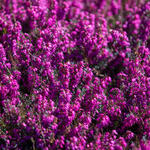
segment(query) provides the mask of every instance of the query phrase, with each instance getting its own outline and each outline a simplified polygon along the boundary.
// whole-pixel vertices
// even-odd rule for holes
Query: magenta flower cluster
[[[1,0],[0,3],[0,149],[5,150],[109,150],[127,150],[131,149],[140,150],[149,150],[150,146],[150,4],[149,0]]]

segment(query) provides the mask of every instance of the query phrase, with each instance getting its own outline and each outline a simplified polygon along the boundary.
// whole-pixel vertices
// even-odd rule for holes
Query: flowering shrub
[[[69,150],[126,150],[130,149],[143,150],[149,150],[150,146],[150,2],[146,0],[46,0],[2,0],[0,3],[0,149],[5,150],[58,150],[62,149]]]

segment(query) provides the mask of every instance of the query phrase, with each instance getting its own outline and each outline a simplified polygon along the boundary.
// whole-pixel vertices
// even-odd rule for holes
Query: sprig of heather
[[[44,150],[55,149],[78,150],[103,150],[108,149],[113,150],[136,149],[149,149],[150,131],[150,44],[149,25],[150,15],[150,3],[146,0],[111,0],[103,0],[99,1],[95,0],[81,0],[77,1],[73,0],[33,0],[27,1],[17,0],[2,0],[0,3],[0,149],[40,149]]]

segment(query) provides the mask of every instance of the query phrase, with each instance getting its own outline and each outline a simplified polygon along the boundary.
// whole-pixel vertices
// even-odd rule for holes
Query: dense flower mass
[[[149,150],[150,146],[150,0],[1,0],[0,3],[0,149],[5,150],[109,150],[127,150],[131,149],[140,150]]]

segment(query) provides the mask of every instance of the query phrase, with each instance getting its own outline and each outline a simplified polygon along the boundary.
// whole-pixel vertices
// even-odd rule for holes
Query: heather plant
[[[143,150],[149,150],[150,146],[150,32],[150,2],[146,0],[45,0],[2,0],[0,3],[0,149],[5,150],[58,150],[62,149],[69,150],[126,150],[130,149]]]

